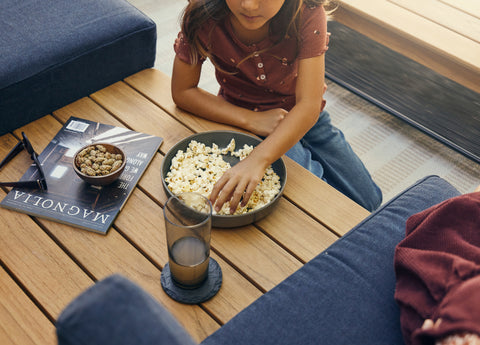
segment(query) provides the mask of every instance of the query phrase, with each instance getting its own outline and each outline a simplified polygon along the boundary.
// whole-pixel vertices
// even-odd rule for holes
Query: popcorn
[[[220,149],[214,142],[211,147],[193,140],[192,140],[185,151],[179,150],[171,162],[170,169],[165,179],[168,187],[173,194],[178,194],[184,192],[196,192],[209,197],[215,183],[219,180],[223,173],[232,166],[223,160],[222,155],[231,155],[237,157],[241,160],[247,157],[253,149],[253,146],[246,145],[235,152],[235,141],[233,138],[228,145],[224,149]],[[252,194],[247,204],[243,207],[238,207],[234,214],[243,214],[260,208],[270,203],[279,192],[281,187],[279,176],[274,171],[270,165],[266,170],[262,179]],[[229,202],[226,202],[218,213],[214,211],[214,214],[226,215],[230,214],[229,209]]]

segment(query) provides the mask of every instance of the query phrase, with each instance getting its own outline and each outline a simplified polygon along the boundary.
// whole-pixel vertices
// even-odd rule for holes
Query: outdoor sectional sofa
[[[404,236],[406,219],[411,215],[459,194],[447,181],[435,176],[428,176],[388,202],[326,250],[241,312],[204,341],[203,345],[226,344],[365,344],[402,344],[397,306],[393,298],[395,283],[393,256],[395,246]],[[156,24],[124,0],[1,0],[0,8],[0,135],[8,132],[143,69],[153,66],[155,58]],[[71,303],[58,318],[56,325],[60,344],[117,344],[195,344],[182,328],[160,304],[135,284],[118,275],[114,275],[94,285]]]
[[[154,66],[156,46],[156,27],[155,23],[125,0],[1,0],[0,8],[0,136],[75,101],[143,69]]]
[[[360,344],[364,345],[379,344],[398,345],[403,343],[399,321],[399,309],[394,299],[395,279],[393,264],[394,249],[404,236],[406,219],[412,215],[449,198],[459,195],[458,191],[444,179],[436,176],[427,176],[389,201],[328,248],[274,288],[266,293],[203,341],[201,345],[234,345],[238,344],[259,345]],[[60,345],[69,344],[108,345],[154,344],[189,345],[194,343],[173,317],[155,300],[135,284],[120,276],[114,275],[99,282],[75,299],[63,312],[57,320],[57,333]]]

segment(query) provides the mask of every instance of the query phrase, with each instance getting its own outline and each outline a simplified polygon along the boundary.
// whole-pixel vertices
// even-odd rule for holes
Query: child
[[[269,165],[285,154],[367,209],[372,211],[381,204],[381,192],[371,178],[367,170],[346,141],[342,133],[331,125],[328,113],[323,110],[325,103],[323,97],[326,87],[324,80],[324,53],[328,48],[327,21],[324,6],[328,0],[191,0],[186,8],[183,16],[182,27],[174,46],[176,53],[172,78],[172,96],[178,106],[199,116],[215,121],[243,128],[265,139],[253,151],[249,156],[226,172],[213,188],[210,198],[217,211],[225,201],[230,201],[230,212],[234,212],[240,202],[245,205]],[[206,58],[210,58],[216,69],[216,77],[221,86],[217,96],[198,88],[202,65]]]

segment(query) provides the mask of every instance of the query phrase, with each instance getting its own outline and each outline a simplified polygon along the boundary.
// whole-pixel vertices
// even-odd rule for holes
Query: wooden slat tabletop
[[[5,156],[20,136],[21,131],[25,131],[38,153],[42,151],[70,116],[74,116],[131,129],[163,137],[164,142],[112,227],[106,236],[70,227],[66,225],[0,208],[0,342],[15,344],[55,344],[54,322],[65,306],[86,288],[112,273],[120,273],[139,284],[170,310],[196,340],[200,341],[322,251],[367,216],[368,212],[286,157],[288,179],[284,194],[276,210],[269,216],[254,224],[234,229],[212,229],[212,255],[220,264],[223,274],[223,286],[213,299],[199,305],[186,305],[175,302],[164,293],[160,284],[161,270],[168,260],[162,208],[167,198],[163,190],[160,178],[160,169],[164,154],[178,141],[196,132],[215,129],[233,129],[191,115],[176,108],[170,96],[170,79],[158,70],[148,69],[75,102],[0,138],[0,157]],[[24,151],[0,171],[0,181],[17,181],[32,162]],[[0,198],[4,197],[9,189],[5,188],[0,191]]]
[[[8,274],[4,269],[0,269],[0,291],[2,298],[2,302],[0,306],[0,343],[5,344],[23,344],[27,345],[48,344],[52,344],[55,342],[54,335],[54,326],[29,298]]]

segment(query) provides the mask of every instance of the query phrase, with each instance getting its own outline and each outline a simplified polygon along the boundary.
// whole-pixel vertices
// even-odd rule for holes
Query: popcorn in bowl
[[[170,169],[165,177],[165,181],[170,191],[174,194],[178,194],[184,192],[196,192],[209,197],[215,183],[231,165],[222,158],[228,155],[236,157],[241,160],[245,158],[253,150],[253,146],[245,145],[241,148],[235,151],[235,141],[233,138],[228,145],[224,149],[220,149],[215,143],[211,147],[194,140],[190,141],[186,150],[179,150],[171,161]],[[263,207],[272,201],[280,191],[281,187],[280,179],[271,166],[266,169],[265,174],[253,193],[248,202],[244,207],[238,207],[234,215],[244,214]],[[221,215],[230,215],[229,210],[229,204],[227,201],[220,211],[213,214]]]

